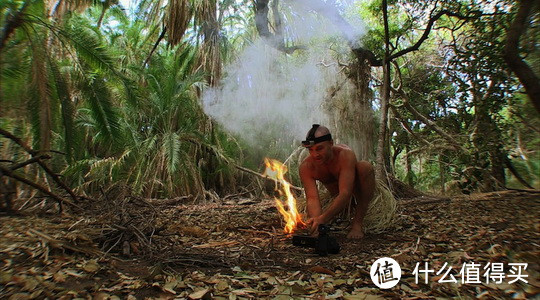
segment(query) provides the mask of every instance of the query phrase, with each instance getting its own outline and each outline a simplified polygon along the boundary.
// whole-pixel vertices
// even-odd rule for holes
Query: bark
[[[174,46],[182,42],[182,39],[189,25],[189,23],[193,16],[193,10],[190,4],[192,1],[179,0],[169,1],[169,3],[167,6],[167,15],[164,20],[165,26],[168,30],[168,34],[167,38],[171,46]]]
[[[107,9],[109,8],[105,6],[103,6],[102,9],[100,16],[97,23],[97,29],[101,29],[100,28],[102,24],[103,19]]]
[[[419,142],[423,144],[431,147],[433,145],[425,139],[415,133],[405,121],[399,111],[394,105],[390,105],[390,108],[394,116],[400,123],[406,132],[411,135],[414,139],[418,140]]]
[[[363,60],[354,59],[353,63],[349,65],[346,72],[349,80],[344,84],[338,88],[340,93],[335,90],[329,93],[327,101],[339,102],[332,111],[329,111],[331,125],[334,129],[335,136],[339,138],[339,143],[344,143],[350,146],[355,151],[356,157],[360,160],[372,161],[375,137],[375,131],[374,112],[372,106],[372,97],[369,82],[371,78],[371,67],[367,61]]]
[[[438,155],[439,163],[440,180],[441,188],[441,194],[444,194],[446,191],[445,185],[446,181],[446,165],[444,160],[444,156],[441,154]]]
[[[0,166],[0,175],[4,175],[12,178],[18,181],[26,184],[38,190],[54,199],[59,203],[60,207],[60,211],[62,211],[62,203],[66,203],[81,210],[83,210],[81,207],[70,201],[64,198],[63,198],[47,189],[47,188],[28,179],[14,173],[14,172],[7,168]]]
[[[275,184],[279,184],[280,182],[272,178],[266,176],[262,174],[256,172],[247,168],[237,165],[235,165],[236,168],[240,170],[249,174],[254,175],[263,179],[269,180],[274,182]],[[304,192],[303,188],[298,187],[291,184],[290,183],[290,188],[293,190],[300,192]]]
[[[446,132],[441,128],[433,121],[428,118],[416,110],[408,101],[407,97],[404,93],[400,93],[405,97],[403,103],[404,107],[410,112],[419,120],[432,129],[447,140],[455,150],[467,152],[467,150],[460,145],[451,135]]]
[[[428,22],[427,26],[419,40],[412,46],[397,52],[397,53],[390,55],[389,45],[390,47],[388,21],[388,9],[387,0],[383,0],[382,3],[384,28],[385,34],[385,57],[383,63],[383,80],[381,104],[381,114],[377,154],[376,176],[380,179],[384,179],[386,175],[387,157],[385,149],[388,117],[388,107],[390,99],[391,82],[390,77],[390,64],[393,60],[410,52],[418,50],[419,48],[428,37],[433,26],[438,19],[445,15],[456,17],[462,19],[471,19],[469,17],[445,10],[443,10],[431,17]],[[430,125],[435,127],[432,121]],[[438,131],[444,135],[444,131]],[[424,121],[429,121],[426,117]]]
[[[504,58],[509,67],[516,75],[523,85],[528,96],[538,113],[540,113],[540,80],[529,65],[519,56],[519,42],[521,35],[525,32],[528,18],[538,11],[540,5],[538,0],[521,0],[519,8],[515,18],[507,34],[507,40],[505,48]]]
[[[51,149],[52,121],[50,87],[47,81],[47,71],[45,63],[45,54],[48,50],[48,45],[40,39],[37,46],[45,48],[44,52],[40,52],[44,50],[33,49],[34,55],[32,62],[32,86],[37,89],[36,92],[39,103],[39,120],[40,124],[39,147],[41,151],[47,151]]]
[[[467,16],[463,16],[457,13],[446,10],[442,10],[430,18],[422,35],[417,42],[410,47],[404,49],[395,53],[387,58],[391,61],[408,53],[414,51],[418,50],[423,43],[428,37],[431,30],[436,21],[445,15],[455,17],[459,19],[466,20],[472,19],[472,17]]]
[[[476,176],[478,180],[482,183],[481,190],[487,192],[497,190],[505,186],[504,155],[502,150],[503,146],[500,140],[500,132],[489,112],[490,102],[489,96],[495,87],[495,82],[493,79],[484,96],[478,95],[476,85],[473,81],[473,102],[475,110],[474,118],[475,122],[475,128],[472,141],[477,151],[475,154],[475,160],[474,165],[485,174],[481,176]]]

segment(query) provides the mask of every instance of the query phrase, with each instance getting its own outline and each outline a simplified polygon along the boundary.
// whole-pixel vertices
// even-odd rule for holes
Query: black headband
[[[315,137],[315,133],[317,129],[320,125],[318,124],[313,124],[312,127],[308,133],[307,137],[305,141],[302,141],[303,146],[308,147],[312,146],[318,143],[325,141],[331,141],[332,137],[330,133],[319,137]]]

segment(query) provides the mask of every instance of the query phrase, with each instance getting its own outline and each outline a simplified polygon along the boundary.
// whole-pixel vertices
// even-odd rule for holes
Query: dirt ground
[[[220,203],[191,205],[176,201],[155,201],[123,196],[111,195],[95,203],[86,203],[86,212],[69,211],[61,215],[44,209],[12,215],[0,214],[0,299],[186,299],[305,299],[436,299],[441,298],[526,299],[538,296],[540,289],[540,193],[531,191],[505,191],[450,198],[419,197],[399,200],[398,214],[393,225],[381,234],[369,234],[361,241],[346,241],[346,223],[334,224],[332,234],[341,244],[341,252],[324,257],[315,254],[313,249],[293,246],[290,237],[283,234],[281,221],[272,199],[222,199]],[[370,280],[370,267],[379,257],[391,257],[399,263],[402,271],[400,282],[391,289],[380,289]],[[484,276],[489,266],[502,266],[503,279],[497,283],[494,277]],[[421,271],[426,265],[435,272],[417,277],[414,272],[417,262]],[[440,282],[453,277],[456,282]]]

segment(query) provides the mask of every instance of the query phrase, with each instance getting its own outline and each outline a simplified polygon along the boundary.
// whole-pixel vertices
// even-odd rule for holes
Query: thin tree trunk
[[[508,158],[506,158],[505,161],[506,166],[507,166],[510,171],[522,185],[528,188],[533,189],[535,188],[533,187],[520,175],[511,162],[512,161]]]
[[[440,154],[439,155],[439,166],[440,178],[441,190],[441,194],[444,194],[446,190],[445,187],[446,178],[445,177],[446,172],[445,171],[446,166],[444,162],[444,156]]]
[[[407,183],[412,187],[414,187],[414,177],[413,179],[414,174],[412,170],[412,164],[411,162],[409,153],[410,153],[409,145],[408,142],[405,146],[405,152],[406,150],[405,159],[405,166]]]
[[[385,180],[387,174],[385,158],[386,135],[387,129],[389,101],[390,97],[390,62],[388,59],[390,54],[389,45],[389,32],[388,23],[387,0],[382,0],[385,37],[385,55],[383,65],[383,79],[381,103],[381,112],[377,152],[376,177],[381,180]]]
[[[47,82],[47,72],[45,64],[46,59],[45,58],[47,49],[47,45],[44,40],[37,39],[36,45],[33,44],[34,49],[33,50],[34,55],[32,61],[32,87],[35,88],[34,103],[39,111],[37,115],[39,119],[39,151],[46,151],[50,150],[51,144],[51,140],[52,122],[49,86]]]
[[[505,48],[504,58],[509,67],[516,75],[524,87],[531,101],[539,114],[540,112],[540,80],[526,62],[525,63],[519,54],[519,39],[526,29],[526,25],[528,18],[538,12],[540,5],[538,0],[521,0],[519,3],[519,8],[515,18],[507,34],[507,40]]]
[[[218,9],[216,0],[208,0],[208,5],[205,12],[205,19],[202,25],[202,31],[204,35],[204,40],[202,49],[203,51],[203,61],[202,63],[205,70],[209,75],[208,82],[210,86],[216,86],[221,78],[222,61],[221,58],[219,38],[220,25],[217,20],[218,20],[217,15]]]

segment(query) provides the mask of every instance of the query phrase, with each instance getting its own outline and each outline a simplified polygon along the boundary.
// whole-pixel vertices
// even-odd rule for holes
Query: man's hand
[[[312,236],[318,236],[318,230],[319,224],[323,224],[325,223],[322,215],[316,217],[308,219],[306,223]]]

